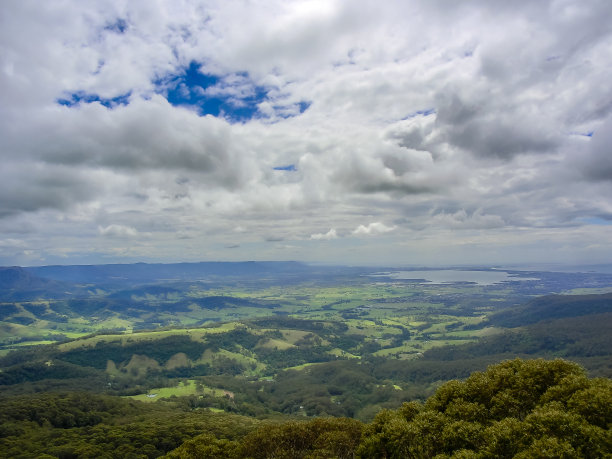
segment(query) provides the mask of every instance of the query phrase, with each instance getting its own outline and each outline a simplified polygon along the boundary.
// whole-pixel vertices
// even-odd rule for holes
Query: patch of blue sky
[[[98,61],[98,64],[96,69],[93,73],[93,75],[97,75],[100,74],[101,71],[105,64],[105,61],[101,59],[101,60]]]
[[[117,96],[113,98],[101,98],[98,94],[81,91],[79,91],[69,94],[65,97],[57,99],[57,103],[64,106],[71,107],[79,105],[81,103],[90,103],[97,102],[106,107],[111,108],[120,105],[127,105],[131,96],[131,92]]]
[[[298,170],[294,164],[289,164],[291,165],[282,166],[278,166],[273,168],[274,170],[281,171],[286,171],[293,172]]]
[[[589,225],[608,226],[612,225],[612,216],[607,216],[603,218],[601,217],[591,217],[583,218],[580,220],[584,223]]]
[[[289,118],[301,114],[309,108],[311,102],[303,101],[288,106],[275,104],[269,95],[275,88],[261,86],[254,83],[247,72],[239,72],[223,75],[217,75],[203,71],[202,65],[196,62],[192,62],[180,74],[172,75],[154,82],[157,87],[157,92],[164,95],[173,106],[184,106],[196,108],[201,116],[210,115],[224,118],[231,122],[244,122],[254,119],[266,118],[271,115],[260,112],[259,107],[263,102],[271,102],[275,115],[281,118]]]
[[[428,109],[418,110],[409,114],[401,119],[405,120],[413,118],[417,116],[429,116],[435,114],[436,114],[436,112],[435,108],[430,108]]]
[[[156,81],[158,92],[162,93],[173,106],[189,106],[197,108],[200,114],[226,118],[231,122],[244,122],[262,115],[258,112],[258,105],[267,99],[269,88],[257,85],[252,82],[247,73],[243,72],[221,76],[203,72],[199,63],[192,62],[182,73],[163,80]]]
[[[570,135],[586,137],[590,137],[589,138],[593,137],[593,136],[595,132],[593,131],[588,131],[584,132],[570,132]]]
[[[117,20],[113,23],[107,25],[104,29],[110,31],[120,34],[124,34],[128,27],[128,25],[127,21],[121,18],[117,18]]]

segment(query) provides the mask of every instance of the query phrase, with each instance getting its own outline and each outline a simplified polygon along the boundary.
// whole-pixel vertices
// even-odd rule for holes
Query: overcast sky
[[[325,263],[395,265],[507,264],[543,262],[594,263],[612,261],[612,3],[608,0],[511,1],[225,1],[158,1],[4,0],[0,10],[0,265],[13,265],[240,260],[296,260]]]

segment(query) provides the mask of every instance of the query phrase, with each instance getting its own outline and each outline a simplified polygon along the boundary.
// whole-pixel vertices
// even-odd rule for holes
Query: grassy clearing
[[[397,354],[414,353],[418,351],[415,347],[409,344],[405,344],[398,347],[383,349],[375,352],[374,355],[381,357],[392,356]]]
[[[312,362],[310,363],[305,363],[300,365],[284,368],[284,370],[293,370],[300,371],[305,369],[316,365],[320,365],[325,362]]]
[[[474,336],[479,337],[490,336],[498,334],[503,332],[504,330],[503,328],[495,327],[486,327],[484,328],[479,330],[475,330],[474,332]]]
[[[295,347],[295,345],[279,339],[270,338],[268,339],[264,339],[255,347],[258,348],[273,349],[280,350],[284,350]]]
[[[425,350],[431,349],[435,347],[439,347],[449,345],[459,345],[477,341],[474,339],[458,339],[454,340],[440,339],[436,339],[434,340],[430,340],[423,343],[422,349]]]
[[[256,359],[254,355],[250,351],[243,349],[239,352],[232,352],[221,348],[218,352],[214,352],[209,349],[207,349],[203,354],[201,358],[197,360],[194,364],[209,364],[214,365],[216,360],[220,358],[225,358],[236,361],[244,367],[245,366],[244,375],[255,376],[259,375],[265,371],[267,367],[265,364]]]
[[[293,345],[294,344],[298,341],[302,339],[311,332],[296,330],[287,330],[284,329],[280,330],[283,335],[284,339],[289,343]]]
[[[345,357],[351,359],[360,359],[361,357],[348,352],[343,350],[339,348],[335,348],[328,351],[328,354],[338,357]]]
[[[82,347],[95,347],[96,344],[100,342],[124,342],[126,336],[120,335],[99,335],[93,337],[76,339],[76,340],[65,343],[58,344],[58,346],[61,351],[67,351]]]
[[[150,390],[145,394],[141,394],[133,396],[126,396],[123,398],[128,398],[145,402],[155,402],[165,398],[169,398],[173,396],[177,397],[195,395],[211,395],[217,397],[222,397],[229,393],[223,389],[211,388],[201,384],[198,387],[198,382],[195,380],[187,380],[186,382],[182,381],[175,387],[154,388]]]

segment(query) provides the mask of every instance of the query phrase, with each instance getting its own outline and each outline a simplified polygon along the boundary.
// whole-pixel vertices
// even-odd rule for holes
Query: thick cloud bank
[[[433,264],[543,262],[608,262],[612,254],[612,85],[612,4],[606,0],[517,2],[375,1],[156,1],[44,2],[25,0],[3,4],[0,24],[0,264],[271,259],[380,264]]]

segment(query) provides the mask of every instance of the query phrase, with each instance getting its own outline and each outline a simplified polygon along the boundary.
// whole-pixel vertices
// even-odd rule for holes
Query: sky
[[[0,265],[24,265],[267,260],[294,260],[312,263],[386,266],[501,265],[532,263],[610,263],[612,255],[612,3],[607,0],[475,1],[315,0],[311,1],[71,0],[5,0],[0,10]]]

